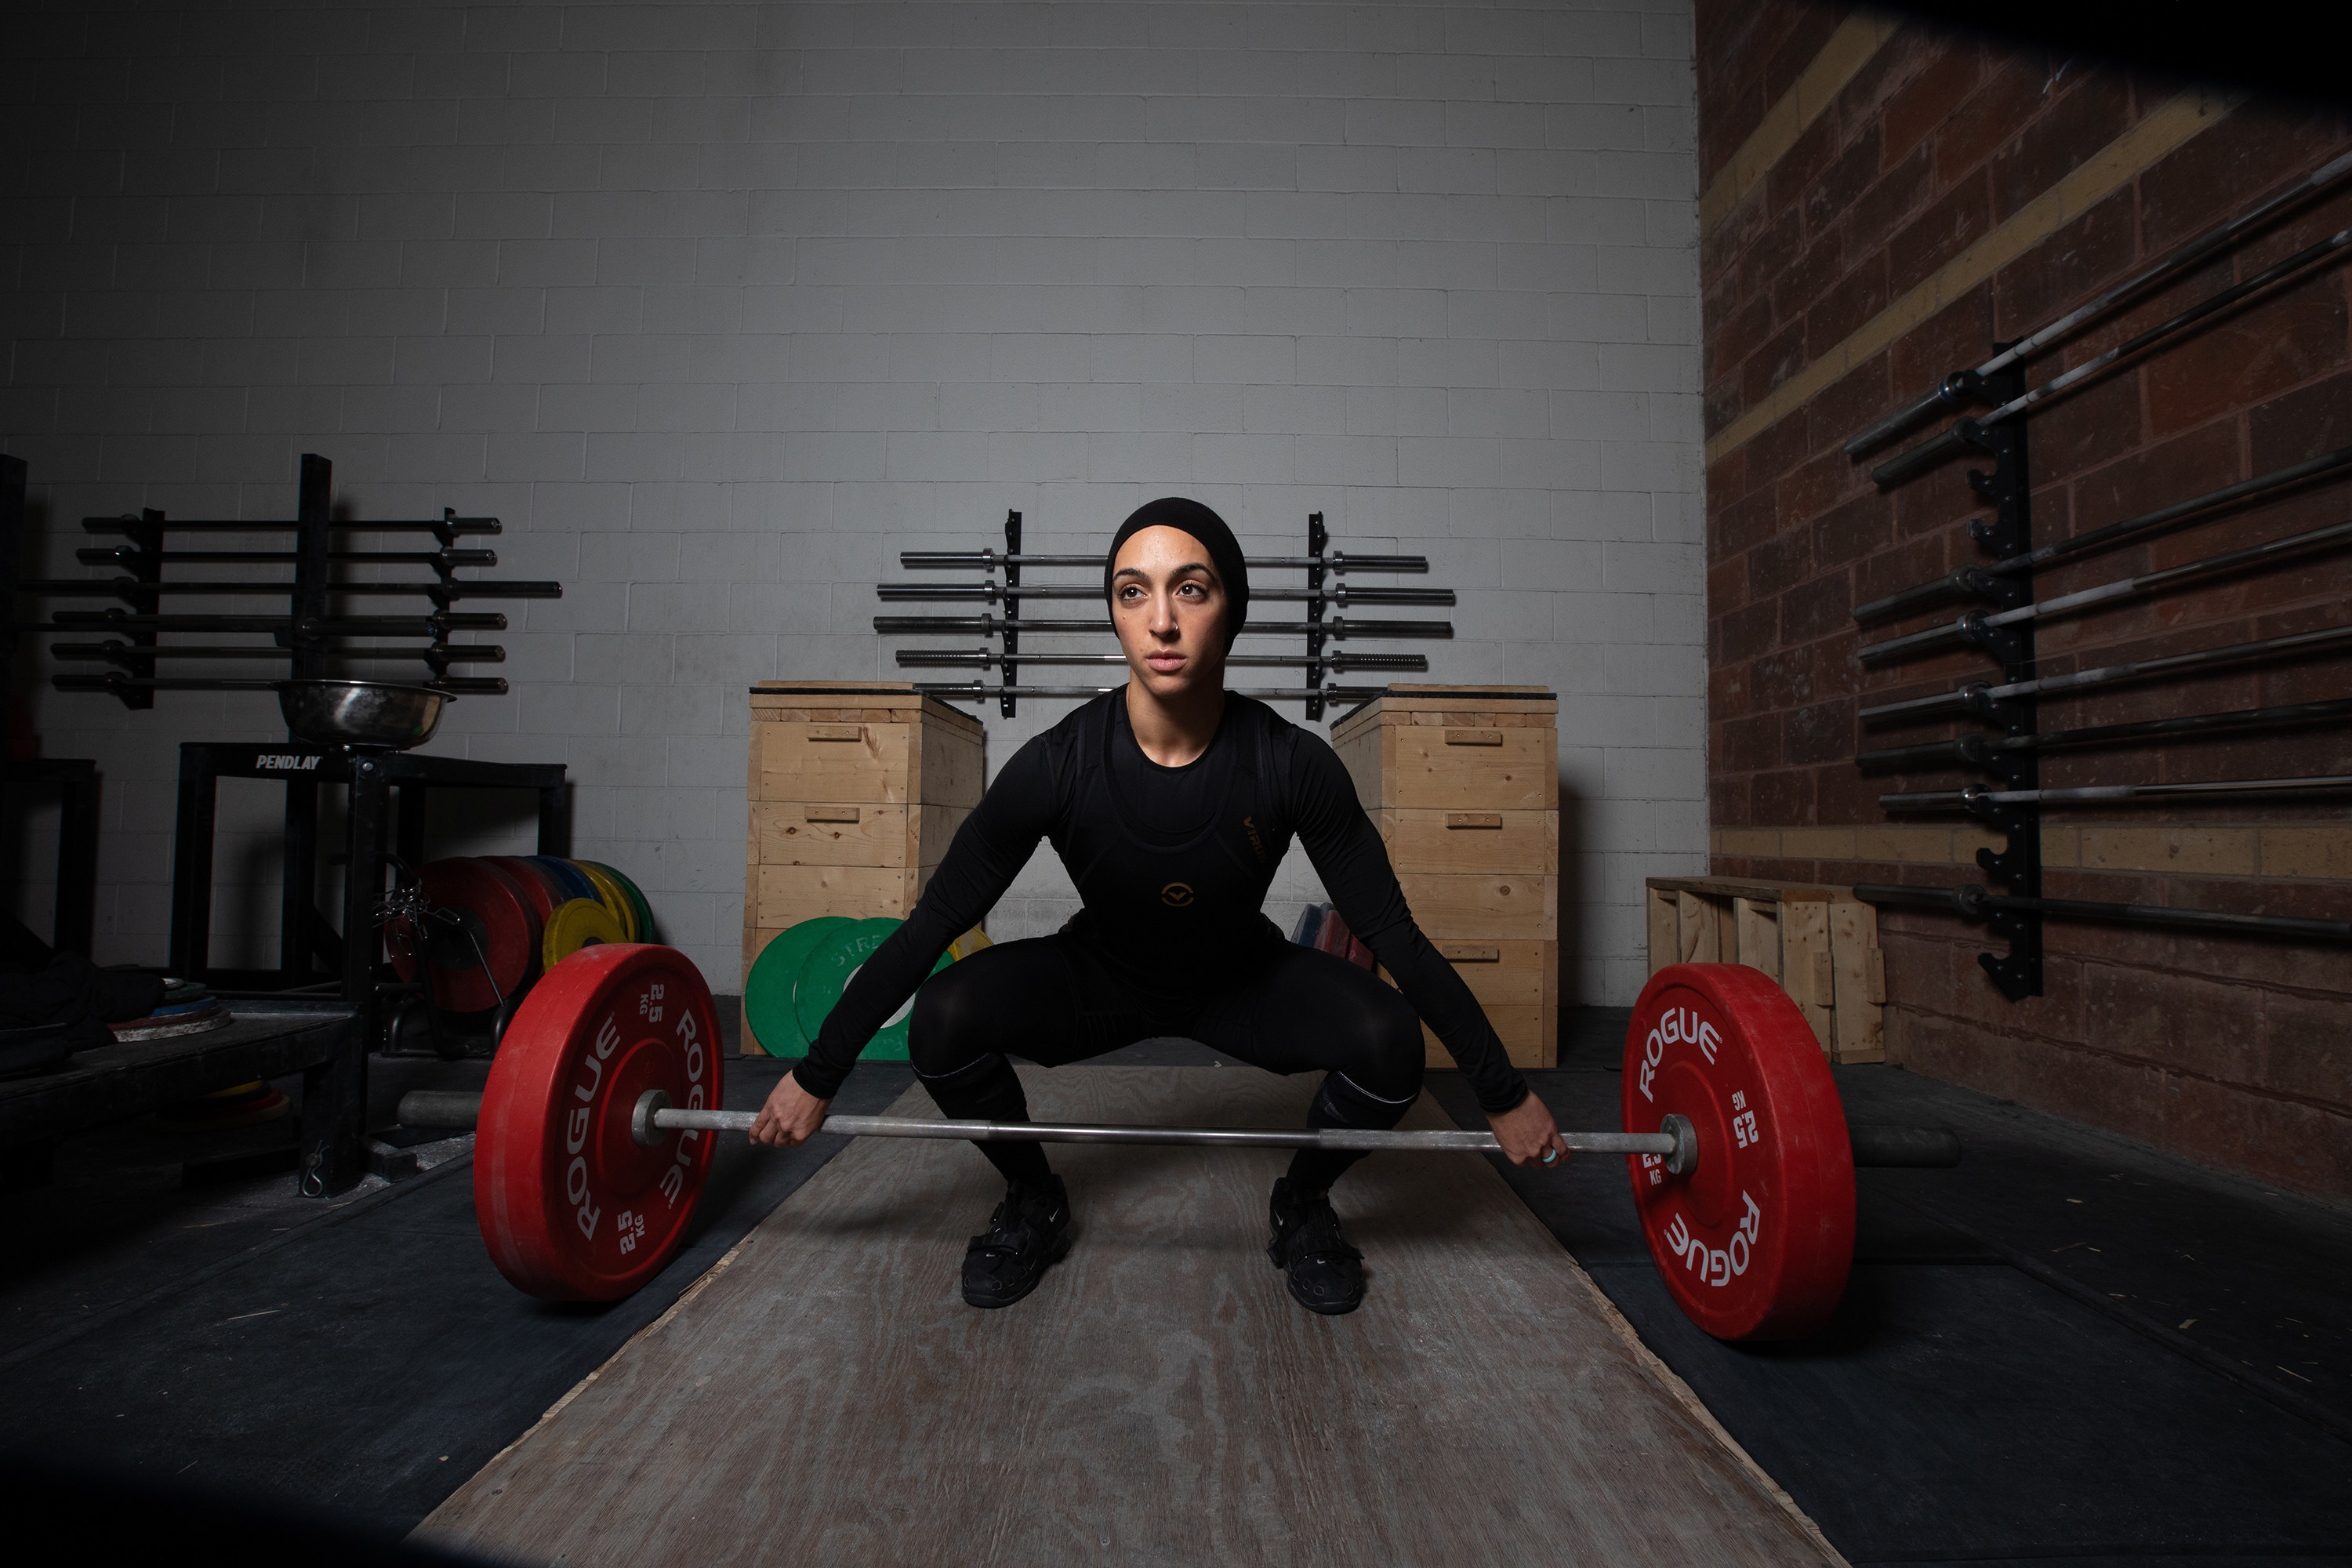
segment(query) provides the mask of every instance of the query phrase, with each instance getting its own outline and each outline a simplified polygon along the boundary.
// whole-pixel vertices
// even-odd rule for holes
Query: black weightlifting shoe
[[[1360,1252],[1346,1243],[1327,1193],[1297,1193],[1286,1176],[1275,1184],[1268,1210],[1273,1232],[1265,1251],[1275,1266],[1285,1270],[1289,1292],[1301,1306],[1320,1314],[1338,1315],[1352,1311],[1362,1302],[1365,1288]]]
[[[1070,1247],[1069,1211],[1063,1180],[1055,1174],[1042,1183],[1009,1186],[1005,1199],[994,1209],[987,1233],[971,1238],[962,1268],[961,1285],[964,1301],[976,1308],[993,1309],[1011,1305],[1031,1293],[1047,1268],[1066,1255]]]

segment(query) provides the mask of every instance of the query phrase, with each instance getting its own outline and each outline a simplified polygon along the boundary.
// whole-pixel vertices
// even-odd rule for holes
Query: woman
[[[1026,1121],[1025,1096],[1008,1057],[1060,1067],[1154,1036],[1180,1035],[1276,1073],[1324,1072],[1307,1117],[1313,1127],[1393,1128],[1421,1090],[1423,1017],[1454,1056],[1512,1161],[1549,1165],[1566,1152],[1550,1115],[1514,1068],[1467,987],[1421,934],[1349,776],[1327,742],[1223,687],[1225,658],[1246,616],[1249,589],[1242,550],[1223,521],[1205,505],[1175,497],[1144,505],[1120,527],[1106,560],[1105,592],[1131,676],[1126,687],[1083,705],[1011,759],[961,830],[908,921],[859,970],[801,1063],[772,1093],[751,1132],[754,1141],[786,1149],[814,1134],[866,1040],[921,985],[909,1026],[912,1067],[947,1118]],[[1067,1196],[1039,1143],[977,1144],[1008,1181],[1008,1193],[964,1258],[961,1290],[974,1307],[1004,1307],[1026,1295],[1069,1247]],[[1346,1244],[1327,1194],[1358,1154],[1301,1150],[1271,1194],[1269,1254],[1303,1307],[1325,1314],[1353,1310],[1364,1295],[1360,1255]],[[996,944],[922,982],[953,937],[982,920],[1043,839],[1050,837],[1083,899],[1083,910],[1056,935]],[[1344,920],[1397,980],[1401,994],[1342,959],[1287,942],[1261,910],[1270,879],[1296,834]]]

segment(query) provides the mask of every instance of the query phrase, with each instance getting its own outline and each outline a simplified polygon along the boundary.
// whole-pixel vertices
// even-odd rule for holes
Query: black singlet
[[[1464,981],[1421,933],[1351,780],[1330,746],[1256,701],[1229,694],[1220,729],[1201,758],[1182,768],[1160,768],[1144,756],[1126,721],[1124,688],[1084,705],[1013,755],[960,830],[908,920],[861,966],[794,1074],[809,1094],[832,1099],[872,1034],[907,1002],[952,940],[985,917],[1045,837],[1053,843],[1084,903],[1066,929],[1139,996],[1184,996],[1217,988],[1221,977],[1256,967],[1253,957],[1286,940],[1261,910],[1273,876],[1295,836],[1303,844],[1334,905],[1455,1058],[1484,1110],[1508,1110],[1528,1089]]]

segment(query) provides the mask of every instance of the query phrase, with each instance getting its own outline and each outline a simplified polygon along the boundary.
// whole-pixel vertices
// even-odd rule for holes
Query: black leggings
[[[1310,1126],[1389,1129],[1396,1125],[1419,1095],[1425,1057],[1420,1018],[1399,993],[1340,958],[1302,945],[1268,943],[1262,962],[1229,977],[1203,977],[1200,991],[1188,998],[1144,997],[1117,982],[1081,941],[1066,933],[992,945],[929,979],[917,996],[908,1035],[911,1064],[944,1115],[955,1120],[1026,1121],[1027,1102],[1008,1055],[1055,1068],[1101,1055],[1140,1039],[1174,1035],[1194,1039],[1223,1055],[1281,1074],[1322,1070],[1327,1075],[1307,1112]],[[1050,1173],[1043,1147],[1037,1143],[990,1142],[976,1145],[1013,1184],[1041,1180]],[[1355,1152],[1301,1150],[1288,1173],[1295,1185],[1320,1192],[1361,1156]]]

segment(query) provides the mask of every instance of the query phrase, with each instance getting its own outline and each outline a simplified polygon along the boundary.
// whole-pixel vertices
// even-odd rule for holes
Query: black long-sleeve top
[[[1084,901],[1069,927],[1141,1001],[1181,1002],[1253,967],[1252,952],[1285,939],[1261,911],[1265,895],[1294,835],[1301,841],[1339,913],[1454,1057],[1484,1110],[1498,1112],[1515,1107],[1528,1090],[1466,984],[1418,930],[1377,832],[1360,805],[1351,779],[1328,744],[1256,701],[1228,694],[1221,728],[1202,757],[1181,768],[1161,768],[1145,757],[1128,723],[1124,688],[1082,706],[1013,755],[964,824],[908,919],[858,971],[794,1073],[803,1089],[822,1100],[835,1096],[870,1036],[908,1001],[953,939],[986,916],[1044,838],[1051,840]]]

